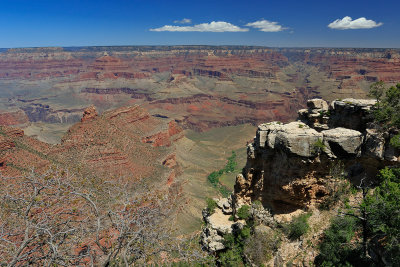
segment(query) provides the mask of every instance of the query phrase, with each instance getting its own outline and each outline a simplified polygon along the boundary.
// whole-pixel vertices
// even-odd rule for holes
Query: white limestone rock
[[[327,102],[325,100],[321,99],[311,99],[307,101],[307,104],[308,108],[313,109],[329,110],[328,109],[329,107]]]
[[[333,129],[322,131],[324,144],[326,147],[325,152],[330,156],[336,158],[344,158],[350,156],[361,156],[361,146],[363,142],[363,137],[362,133],[358,131],[340,127]]]

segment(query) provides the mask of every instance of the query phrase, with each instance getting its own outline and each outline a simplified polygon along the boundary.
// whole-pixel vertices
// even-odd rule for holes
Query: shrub
[[[284,226],[284,231],[289,239],[293,241],[298,239],[306,233],[308,232],[309,228],[308,219],[311,215],[311,213],[306,213],[294,218],[291,222],[285,225]]]
[[[350,245],[350,241],[352,240],[355,235],[355,232],[357,228],[356,221],[354,217],[345,216],[347,217],[337,217],[333,219],[330,227],[325,230],[323,240],[320,245],[320,254],[316,257],[315,262],[317,266],[351,266],[350,261],[354,261],[354,259],[358,257],[355,255],[356,249],[355,247]]]
[[[398,84],[389,88],[385,88],[385,84],[381,81],[371,85],[369,95],[376,98],[377,102],[374,108],[373,113],[374,117],[374,121],[379,124],[386,129],[393,127],[400,128],[400,114],[398,111],[400,107],[400,84]]]
[[[217,205],[216,201],[210,198],[208,198],[206,199],[207,207],[207,211],[211,214],[213,214]]]
[[[398,134],[394,136],[390,139],[390,145],[391,145],[396,148],[400,148],[400,134]]]
[[[240,207],[237,211],[236,215],[237,215],[239,219],[246,220],[250,217],[251,213],[250,210],[250,206],[246,205],[244,205]]]
[[[370,241],[370,247],[374,247],[383,250],[385,254],[381,257],[390,263],[387,265],[400,266],[400,216],[399,212],[400,208],[400,168],[389,168],[387,167],[380,171],[380,177],[382,181],[381,185],[376,188],[375,189],[372,195],[367,196],[363,204],[367,211],[368,216],[367,226],[368,224],[368,229],[367,233],[372,237]]]
[[[218,189],[221,194],[224,198],[229,197],[232,193],[231,189],[230,191],[226,186],[220,184],[218,187]]]
[[[212,172],[208,177],[208,180],[213,186],[217,186],[219,182],[219,180],[220,174],[216,171]]]
[[[233,267],[240,266],[244,266],[240,249],[236,247],[233,248],[228,250],[224,252],[220,253],[219,258],[219,262],[221,266]]]
[[[221,266],[244,266],[243,261],[243,251],[246,240],[251,236],[251,232],[250,227],[246,226],[241,230],[235,231],[231,234],[224,235],[224,244],[227,250],[219,254],[219,262]]]
[[[228,161],[224,169],[224,170],[226,173],[233,172],[237,166],[236,157],[236,152],[234,151],[232,151],[232,155],[228,158]]]
[[[273,254],[279,247],[281,240],[279,236],[275,230],[275,232],[271,232],[267,233],[257,232],[247,240],[245,244],[244,253],[251,261],[251,262],[257,266],[261,266],[272,258]]]
[[[323,142],[319,137],[318,139],[313,145],[314,151],[318,153],[325,150],[326,148],[325,144]]]

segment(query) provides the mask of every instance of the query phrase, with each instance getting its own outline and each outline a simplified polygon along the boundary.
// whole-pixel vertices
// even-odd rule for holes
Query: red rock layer
[[[120,179],[134,183],[142,179],[151,179],[158,182],[171,184],[179,168],[175,160],[174,149],[172,145],[178,136],[182,136],[182,131],[175,122],[168,123],[152,117],[143,109],[137,106],[126,107],[106,112],[99,117],[93,106],[86,109],[82,121],[72,126],[64,137],[60,145],[50,145],[25,136],[21,130],[9,127],[1,126],[0,145],[0,167],[4,174],[15,175],[33,168],[39,172],[49,167],[53,163],[63,166],[84,176],[97,176]],[[141,141],[144,137],[154,135],[162,136],[166,135],[165,139],[155,145],[150,145]],[[168,148],[159,149],[159,146],[168,146]]]
[[[15,111],[0,111],[0,125],[9,126],[26,124],[29,123],[29,120],[26,114],[21,110],[19,109]]]

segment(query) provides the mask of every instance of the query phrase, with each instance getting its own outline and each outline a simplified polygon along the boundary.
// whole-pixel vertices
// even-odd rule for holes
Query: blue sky
[[[304,0],[290,1],[248,0],[244,1],[224,0],[179,1],[165,0],[115,0],[111,1],[77,0],[60,1],[54,0],[0,0],[0,47],[74,46],[107,45],[194,45],[198,44],[221,45],[251,45],[293,47],[391,47],[400,48],[400,1],[390,0],[372,1],[368,0],[356,1],[348,0],[324,1]],[[186,17],[186,23],[180,23]],[[215,29],[220,32],[208,32]]]

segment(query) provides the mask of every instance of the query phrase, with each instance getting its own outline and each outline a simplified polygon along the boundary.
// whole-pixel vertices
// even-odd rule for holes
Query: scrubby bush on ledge
[[[308,219],[313,214],[309,213],[304,213],[306,214],[302,214],[297,217],[293,218],[293,220],[289,223],[284,225],[283,228],[285,233],[289,239],[293,241],[298,239],[309,231],[310,227],[308,223]]]

